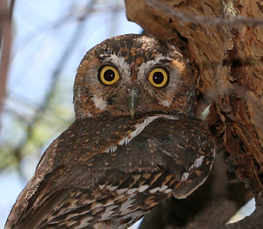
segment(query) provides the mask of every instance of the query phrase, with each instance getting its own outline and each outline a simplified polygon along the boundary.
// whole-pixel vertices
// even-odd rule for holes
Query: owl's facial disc
[[[117,37],[111,38],[99,44],[89,51],[84,57],[79,66],[74,86],[74,102],[76,115],[77,119],[88,118],[103,115],[109,115],[113,117],[122,116],[130,116],[132,117],[149,112],[159,112],[174,111],[189,114],[194,112],[195,104],[195,80],[191,71],[187,63],[181,54],[170,44],[152,37],[141,35],[134,35],[130,34]]]

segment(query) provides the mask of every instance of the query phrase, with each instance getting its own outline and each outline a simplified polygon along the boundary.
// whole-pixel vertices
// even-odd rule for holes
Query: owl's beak
[[[133,118],[136,112],[136,108],[138,107],[139,98],[140,94],[140,90],[138,86],[136,86],[130,89],[127,89],[127,97],[128,107],[131,117]]]

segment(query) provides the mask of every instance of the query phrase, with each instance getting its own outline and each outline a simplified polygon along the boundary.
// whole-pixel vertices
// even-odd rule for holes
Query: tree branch
[[[8,76],[8,72],[10,59],[11,50],[12,38],[12,32],[11,34],[12,26],[12,15],[15,1],[13,0],[10,2],[10,6],[8,6],[8,0],[0,0],[0,7],[1,11],[0,16],[0,45],[1,49],[0,58],[0,89],[0,115],[1,113],[2,107],[5,96],[6,86]]]
[[[172,17],[175,19],[193,23],[199,23],[203,25],[208,25],[229,26],[235,26],[239,25],[252,26],[263,26],[263,19],[261,18],[257,18],[245,17],[238,15],[235,16],[235,13],[230,16],[234,16],[235,17],[227,18],[212,17],[206,16],[202,16],[190,14],[186,13],[188,12],[183,12],[179,10],[173,9],[169,6],[160,2],[161,1],[155,0],[144,0],[144,1],[147,5],[155,8],[167,15]]]
[[[230,167],[240,181],[244,181],[258,199],[263,189],[263,165],[262,161],[263,143],[262,119],[263,115],[263,31],[262,25],[263,11],[261,1],[227,1],[205,0],[188,1],[172,0],[146,0],[142,1],[134,0],[126,0],[127,18],[141,25],[146,32],[164,40],[168,40],[181,51],[183,55],[188,61],[196,78],[197,102],[196,114],[198,118],[206,106],[210,105],[210,111],[206,121],[220,148],[225,150],[230,154],[228,159]],[[199,221],[187,216],[194,215],[191,204],[181,205],[181,209],[185,206],[191,209],[179,218],[180,210],[177,201],[169,207],[162,208],[162,215],[174,214],[176,219],[184,218],[188,222],[179,228],[211,228],[219,225],[213,221],[201,217],[203,210],[210,218],[226,215],[230,212],[234,213],[228,204],[224,204],[225,210],[221,210],[222,203],[227,203],[230,195],[242,190],[234,188],[233,192],[225,191],[220,194],[221,203],[215,201],[219,195],[204,188],[210,185],[206,183],[199,189],[213,197],[208,201],[214,203],[215,209],[205,208],[196,214]],[[251,228],[251,224],[260,229],[256,221],[261,222],[261,205],[259,201],[256,210],[249,219],[245,219],[242,223],[243,228]],[[163,222],[165,226],[172,224],[174,229],[178,227],[177,222],[170,221],[168,216],[165,220],[161,215],[155,214],[155,221]],[[193,198],[203,203],[208,197],[198,196],[198,190],[184,202],[186,203]],[[224,185],[223,190],[227,190],[230,180]],[[238,195],[236,202],[242,201],[242,195]],[[207,225],[199,225],[200,222],[207,222]],[[213,186],[219,181],[213,180]],[[221,225],[225,224],[222,219]],[[239,223],[235,224],[239,227]]]

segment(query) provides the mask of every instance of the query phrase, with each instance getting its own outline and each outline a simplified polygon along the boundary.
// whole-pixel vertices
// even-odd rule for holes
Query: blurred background
[[[76,70],[81,59],[88,50],[98,43],[112,36],[129,33],[142,33],[142,28],[134,23],[128,22],[126,18],[124,0],[55,0],[40,0],[36,1],[28,0],[16,0],[13,11],[12,45],[9,71],[6,88],[6,95],[0,118],[0,229],[4,228],[4,224],[11,208],[19,194],[33,174],[40,157],[49,144],[64,130],[72,123],[74,116],[72,99],[73,95],[73,86]],[[253,209],[254,204],[252,200],[241,212],[237,217],[242,217],[250,213]]]

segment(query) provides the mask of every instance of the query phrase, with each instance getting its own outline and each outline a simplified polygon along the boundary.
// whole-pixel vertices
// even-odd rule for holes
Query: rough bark
[[[263,185],[263,97],[263,27],[243,25],[238,21],[234,24],[236,16],[263,18],[263,6],[261,1],[229,0],[191,0],[187,1],[179,0],[160,0],[164,7],[160,6],[156,7],[149,0],[126,0],[127,16],[129,20],[134,21],[141,25],[146,32],[165,40],[169,40],[180,49],[184,56],[188,59],[196,78],[196,86],[198,97],[196,115],[199,116],[207,105],[211,103],[209,116],[206,121],[210,127],[218,146],[218,151],[225,149],[229,154],[230,169],[234,171],[236,175],[255,195],[258,203],[262,201],[261,196]],[[249,226],[249,221],[254,220],[262,213],[262,205],[258,204],[256,212],[251,216],[250,220],[243,221]],[[209,17],[231,19],[233,24],[221,24]],[[177,18],[167,10],[166,6],[179,12]],[[246,228],[236,224],[227,226],[227,228]],[[186,13],[190,17],[183,20],[180,12]],[[196,16],[200,17],[205,20],[190,20]],[[223,210],[217,214],[224,214]],[[216,224],[212,225],[206,228],[211,228]],[[225,223],[223,219],[221,226]],[[187,228],[191,228],[189,223]]]

